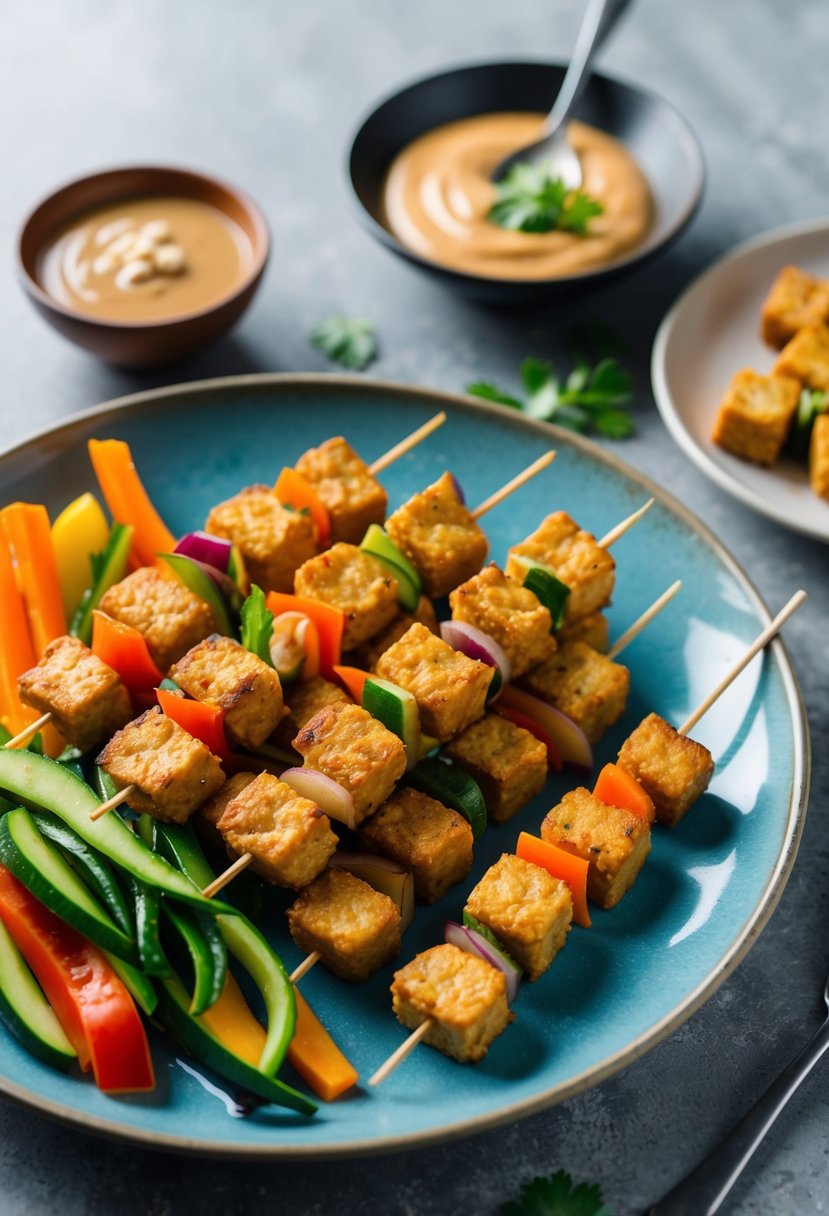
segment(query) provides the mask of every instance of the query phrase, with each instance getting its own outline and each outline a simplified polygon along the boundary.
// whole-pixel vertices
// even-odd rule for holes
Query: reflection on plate
[[[816,496],[810,488],[806,463],[785,459],[769,470],[740,460],[712,444],[710,435],[719,403],[734,373],[745,366],[767,374],[777,357],[762,341],[759,334],[761,306],[780,269],[790,263],[821,277],[829,277],[829,219],[782,228],[744,243],[700,276],[680,298],[663,321],[656,337],[652,360],[652,382],[657,405],[672,436],[689,457],[715,482],[750,506],[787,527],[822,540],[829,540],[829,504]]]
[[[460,1066],[423,1046],[376,1092],[359,1091],[306,1121],[271,1107],[241,1119],[225,1087],[154,1038],[160,1090],[149,1098],[107,1099],[88,1081],[52,1073],[0,1034],[0,1091],[53,1115],[103,1132],[184,1150],[260,1156],[336,1155],[443,1140],[529,1114],[591,1085],[638,1056],[690,1015],[742,956],[774,908],[793,861],[804,815],[808,774],[808,744],[799,694],[783,648],[778,642],[765,657],[755,661],[694,732],[720,762],[710,792],[675,831],[656,829],[652,853],[633,891],[612,912],[596,912],[592,930],[575,929],[552,969],[533,985],[525,984],[516,1004],[516,1019],[479,1066]],[[597,764],[612,758],[625,735],[651,707],[675,722],[682,719],[754,637],[768,616],[746,577],[710,535],[665,493],[586,441],[507,411],[456,397],[352,378],[253,376],[145,393],[79,416],[0,457],[4,499],[44,500],[54,509],[93,484],[85,449],[88,436],[129,440],[151,495],[175,532],[201,524],[210,506],[248,483],[272,481],[279,468],[331,434],[344,433],[369,460],[442,407],[450,417],[442,430],[383,475],[392,508],[450,466],[474,503],[554,444],[560,454],[552,468],[486,517],[495,559],[560,506],[599,535],[654,493],[658,504],[615,549],[619,580],[609,618],[615,637],[677,576],[687,588],[626,652],[633,688],[627,715],[597,748]],[[389,967],[363,986],[344,985],[318,966],[301,982],[304,993],[365,1078],[405,1037],[390,1011]],[[577,781],[566,775],[552,778],[545,792],[510,824],[489,828],[477,846],[474,873],[433,908],[421,910],[404,943],[402,961],[441,939],[444,919],[458,916],[473,882],[503,852],[513,849],[519,827],[536,833],[545,810]],[[287,900],[274,891],[267,928],[290,968],[300,960],[280,913]]]

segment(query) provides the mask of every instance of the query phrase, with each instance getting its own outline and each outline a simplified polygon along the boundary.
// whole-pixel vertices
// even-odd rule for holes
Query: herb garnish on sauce
[[[543,233],[555,230],[585,235],[589,220],[603,213],[602,204],[581,190],[568,190],[561,178],[552,176],[549,166],[543,163],[527,163],[514,164],[495,185],[496,200],[486,216],[491,222],[503,228],[528,233]]]

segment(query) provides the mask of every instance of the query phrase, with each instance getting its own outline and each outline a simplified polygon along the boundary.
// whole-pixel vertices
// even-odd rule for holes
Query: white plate
[[[792,264],[818,276],[829,278],[829,220],[823,218],[779,229],[743,243],[700,276],[683,294],[664,319],[657,334],[652,355],[652,383],[657,406],[673,438],[706,475],[740,500],[787,527],[829,542],[829,504],[811,491],[806,463],[785,459],[769,470],[738,459],[712,444],[710,437],[718,405],[734,373],[745,366],[767,374],[777,355],[762,342],[759,331],[761,307],[771,285],[783,265]]]

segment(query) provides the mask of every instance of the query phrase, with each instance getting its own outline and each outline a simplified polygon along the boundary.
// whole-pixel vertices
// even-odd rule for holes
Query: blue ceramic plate
[[[675,831],[657,828],[651,857],[633,890],[613,912],[596,912],[592,930],[574,929],[554,967],[535,984],[524,984],[515,1007],[516,1019],[478,1066],[461,1066],[422,1045],[377,1092],[357,1091],[306,1120],[270,1107],[241,1119],[222,1082],[205,1075],[159,1036],[152,1041],[160,1084],[153,1097],[108,1099],[86,1078],[58,1075],[25,1054],[7,1034],[0,1035],[0,1087],[8,1096],[87,1129],[169,1148],[242,1156],[318,1156],[377,1151],[447,1139],[525,1116],[594,1084],[636,1058],[688,1018],[744,955],[774,908],[792,866],[804,818],[808,781],[808,737],[800,695],[785,650],[779,641],[753,663],[693,733],[713,750],[718,766],[710,791]],[[353,378],[250,376],[145,393],[98,408],[39,435],[0,458],[2,498],[44,501],[54,510],[95,483],[85,450],[89,436],[128,440],[150,493],[175,532],[202,525],[210,505],[252,482],[269,482],[311,444],[343,432],[367,459],[374,458],[441,407],[450,415],[445,427],[383,475],[394,507],[450,466],[474,504],[552,445],[559,449],[555,465],[486,517],[495,559],[553,509],[564,508],[599,536],[653,494],[658,503],[615,548],[619,578],[609,620],[615,637],[677,576],[685,590],[625,653],[633,681],[628,713],[597,749],[597,764],[612,758],[628,731],[652,708],[676,724],[703,698],[769,618],[748,578],[712,536],[672,498],[611,456],[566,432],[457,397]],[[319,966],[302,981],[302,990],[361,1073],[368,1076],[405,1037],[389,1010],[390,966],[361,987],[342,984]],[[474,874],[431,909],[421,909],[405,940],[401,960],[441,940],[443,921],[458,917],[472,884],[501,853],[513,849],[519,827],[537,833],[544,811],[577,781],[568,775],[553,777],[544,793],[511,824],[489,828],[477,847]],[[285,901],[274,891],[267,928],[289,967],[300,960],[279,912]]]

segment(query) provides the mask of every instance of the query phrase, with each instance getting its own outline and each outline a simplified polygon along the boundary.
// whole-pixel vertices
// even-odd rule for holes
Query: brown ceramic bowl
[[[104,171],[68,183],[39,203],[24,222],[18,242],[18,265],[24,289],[37,310],[59,333],[108,362],[131,367],[163,366],[177,361],[226,332],[242,315],[258,287],[268,259],[270,242],[266,220],[257,205],[243,192],[218,179],[184,169],[159,166],[136,166]],[[245,231],[253,248],[253,263],[238,285],[228,295],[205,308],[168,319],[144,321],[111,321],[86,315],[52,298],[43,288],[38,277],[39,255],[53,234],[86,211],[132,197],[149,195],[170,195],[189,197],[210,204],[225,213]]]

